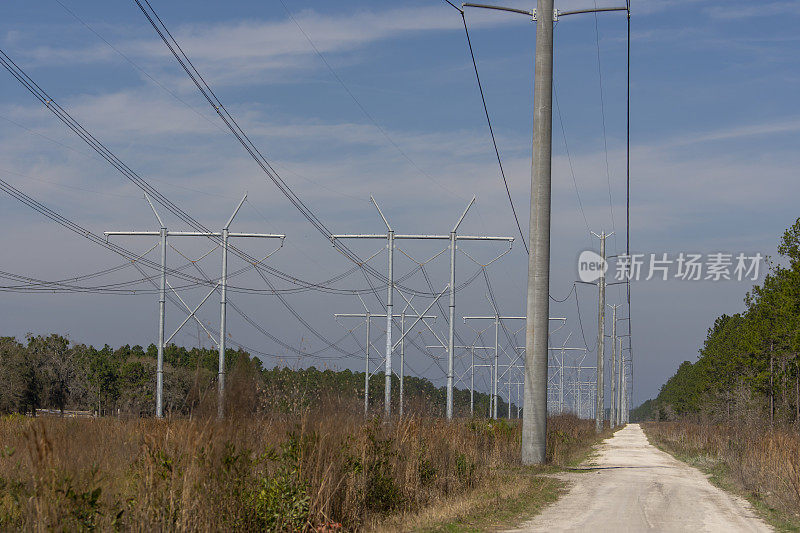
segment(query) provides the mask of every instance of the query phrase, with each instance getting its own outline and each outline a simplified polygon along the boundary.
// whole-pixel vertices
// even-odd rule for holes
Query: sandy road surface
[[[655,531],[682,532],[764,532],[772,530],[756,516],[745,500],[731,495],[711,485],[701,472],[679,461],[649,444],[641,428],[635,424],[630,424],[599,446],[599,456],[580,468],[592,470],[567,474],[571,487],[559,500],[517,531],[578,532],[632,532]]]

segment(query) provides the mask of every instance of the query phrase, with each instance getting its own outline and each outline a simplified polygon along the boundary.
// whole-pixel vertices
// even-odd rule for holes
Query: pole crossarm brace
[[[405,240],[449,240],[451,235],[421,234],[417,235],[411,234],[395,234],[393,238],[396,240],[400,239]],[[457,235],[455,239],[460,240],[483,241],[504,241],[513,243],[515,237],[487,236]],[[336,234],[331,236],[331,240],[351,238],[380,239],[386,239],[389,237],[385,234]],[[158,232],[154,232],[153,235],[158,235]]]
[[[448,284],[433,300],[422,314],[410,314],[406,313],[398,314],[382,313],[372,314],[368,310],[364,313],[334,313],[334,318],[365,318],[366,326],[365,367],[365,388],[364,409],[365,417],[369,411],[369,394],[370,362],[369,358],[371,341],[370,340],[370,326],[372,318],[387,318],[387,342],[385,363],[386,367],[385,378],[388,391],[391,383],[392,366],[390,362],[391,354],[397,346],[402,344],[406,336],[416,325],[420,320],[429,327],[425,320],[431,318],[435,320],[436,316],[427,314],[440,298],[449,288]],[[410,327],[402,331],[404,324],[401,329],[401,336],[393,346],[391,342],[391,322],[393,318],[400,318],[404,320],[406,316],[417,318]],[[387,405],[385,414],[390,415],[390,404],[391,398],[390,393],[386,393],[385,400]],[[401,356],[401,373],[403,372]],[[402,404],[402,387],[401,389],[401,406]],[[389,305],[387,311],[393,308]]]
[[[573,15],[603,12],[628,11],[629,9],[626,5],[621,7],[606,7],[590,9],[563,11],[554,10],[557,17]],[[553,19],[557,21],[557,18]]]
[[[447,419],[453,419],[453,380],[454,376],[453,363],[454,326],[455,312],[455,264],[457,241],[499,241],[508,242],[510,249],[513,245],[514,237],[463,235],[457,235],[458,228],[477,198],[473,197],[449,234],[396,234],[374,198],[370,195],[370,200],[374,205],[386,227],[387,233],[357,234],[334,234],[329,237],[333,246],[337,239],[383,239],[387,240],[388,262],[388,278],[386,312],[387,327],[385,361],[386,372],[385,399],[385,416],[391,416],[391,379],[392,352],[400,344],[400,340],[394,343],[392,337],[393,319],[394,277],[393,272],[395,240],[448,240],[450,244],[450,277],[448,285],[450,292],[448,331],[448,359],[446,413]],[[438,301],[439,295],[434,301]]]
[[[145,193],[145,197],[160,225],[160,231],[104,231],[107,240],[112,236],[141,236],[160,237],[161,251],[161,279],[159,305],[159,333],[156,388],[156,417],[163,418],[163,358],[164,348],[192,318],[201,326],[213,341],[213,336],[196,314],[200,308],[215,291],[220,290],[220,322],[219,341],[214,341],[219,351],[218,392],[218,418],[224,418],[226,327],[228,238],[255,238],[280,239],[279,249],[283,246],[286,234],[229,232],[229,227],[247,198],[246,192],[223,227],[222,232],[169,231],[149,197]],[[222,270],[220,279],[193,310],[166,280],[167,268],[166,254],[168,237],[221,237],[222,255]],[[164,332],[165,326],[165,304],[167,288],[173,293],[185,308],[187,316],[173,333],[165,340]]]
[[[532,21],[537,21],[537,14],[536,9],[531,10],[527,10],[509,7],[495,5],[471,3],[463,3],[461,7],[469,7],[493,10],[522,14],[530,17]],[[623,11],[628,12],[629,8],[626,6],[622,7],[605,7],[588,9],[561,11],[553,8],[553,21],[557,22],[561,16],[565,16],[583,14],[604,12]]]
[[[202,232],[180,231],[168,231],[166,236],[191,237],[219,237],[223,236],[223,232]],[[102,233],[108,237],[113,236],[160,236],[160,231],[106,231]],[[245,233],[229,232],[228,237],[245,238],[274,238],[285,239],[286,235],[282,234],[252,233]]]

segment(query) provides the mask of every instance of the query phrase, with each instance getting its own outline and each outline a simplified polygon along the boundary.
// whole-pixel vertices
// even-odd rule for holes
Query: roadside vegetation
[[[520,425],[482,419],[443,420],[410,416],[384,423],[378,418],[367,420],[353,412],[354,405],[329,403],[330,408],[288,412],[274,411],[217,421],[213,418],[129,419],[110,417],[79,419],[9,415],[0,420],[0,530],[198,530],[345,531],[400,528],[406,521],[421,530],[485,527],[499,519],[511,520],[556,497],[556,481],[536,476],[547,469],[522,467],[519,462]],[[552,465],[567,465],[596,441],[591,422],[564,415],[550,419],[548,437]]]
[[[649,421],[643,426],[652,443],[712,475],[712,479],[722,486],[746,496],[771,523],[780,529],[800,531],[800,219],[781,236],[778,248],[779,259],[769,262],[769,271],[763,281],[745,295],[745,312],[719,316],[711,328],[695,362],[685,361],[664,385],[656,398],[645,402],[630,414],[633,421]]]
[[[519,464],[521,429],[517,421],[469,417],[469,390],[455,391],[456,421],[443,421],[444,390],[421,378],[406,378],[405,416],[383,421],[383,377],[372,378],[369,397],[373,410],[366,419],[363,413],[363,373],[314,369],[263,368],[260,361],[241,351],[229,351],[225,421],[216,420],[216,351],[169,346],[165,355],[165,420],[152,419],[155,347],[126,346],[116,349],[71,344],[64,336],[29,336],[24,343],[8,337],[0,340],[0,530],[74,531],[89,530],[191,531],[200,530],[351,531],[414,529],[458,531],[481,530],[500,524],[512,525],[557,496],[561,482],[541,475],[578,461],[597,440],[592,423],[568,415],[550,418],[548,432],[549,466],[531,468]],[[475,393],[475,413],[488,413],[489,396]],[[501,402],[499,413],[508,414],[509,405]],[[393,397],[393,409],[397,413],[399,398]]]
[[[785,429],[764,430],[764,426],[747,428],[740,426],[683,422],[649,422],[644,424],[644,429],[651,443],[711,475],[711,480],[720,486],[745,497],[753,503],[755,509],[775,527],[783,531],[800,531],[800,436],[796,431]]]

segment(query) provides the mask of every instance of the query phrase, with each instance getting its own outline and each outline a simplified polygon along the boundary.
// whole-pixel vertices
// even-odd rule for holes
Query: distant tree
[[[71,389],[75,381],[76,365],[69,341],[66,337],[54,334],[47,336],[28,336],[28,355],[41,364],[41,387],[43,391],[42,403],[48,407],[56,408],[63,412],[69,400]]]
[[[0,413],[9,413],[18,410],[19,406],[19,398],[23,384],[22,379],[19,373],[20,368],[19,364],[24,356],[24,346],[18,342],[12,337],[0,337]]]
[[[653,411],[658,414],[671,413],[675,416],[709,416],[717,420],[758,422],[764,420],[800,423],[800,218],[782,236],[777,249],[784,263],[768,261],[768,271],[762,283],[753,287],[745,296],[745,313],[720,316],[709,330],[696,364],[684,363],[662,388],[654,403]]]

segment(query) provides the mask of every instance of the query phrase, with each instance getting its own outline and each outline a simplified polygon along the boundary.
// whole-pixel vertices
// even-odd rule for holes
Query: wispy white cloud
[[[680,136],[668,143],[668,146],[676,146],[717,141],[734,140],[758,136],[764,136],[795,133],[800,133],[800,118],[790,118],[788,119],[767,122],[756,124],[742,125]]]
[[[708,0],[632,0],[631,7],[632,16],[648,16],[679,8],[688,4],[696,4],[707,3]]]
[[[771,2],[761,2],[754,4],[720,5],[709,7],[703,10],[714,19],[735,19],[761,17],[770,17],[780,15],[800,15],[800,3],[793,1],[773,1]]]
[[[489,221],[487,231],[508,232],[511,221],[497,169],[484,132],[431,130],[423,132],[389,130],[390,135],[437,183],[420,174],[392,148],[372,126],[345,122],[276,122],[256,109],[247,114],[243,123],[253,139],[279,162],[279,169],[303,198],[345,226],[361,219],[362,201],[370,193],[386,200],[392,210],[411,204],[432,211],[425,219],[426,224],[449,224],[441,205],[459,204],[460,200],[443,192],[439,185],[467,196],[478,194],[483,209],[498,214]],[[96,104],[86,96],[75,100],[69,108],[145,176],[158,179],[156,184],[192,212],[209,212],[206,194],[231,196],[233,191],[247,190],[277,219],[293,219],[292,209],[228,137],[194,114],[152,94],[123,93],[98,97]],[[727,128],[635,146],[632,156],[637,232],[687,231],[697,214],[709,209],[732,213],[775,200],[772,191],[796,189],[794,169],[799,162],[785,152],[744,159],[737,151],[703,150],[703,145],[741,140],[754,136],[795,134],[800,131],[800,120],[787,120]],[[130,197],[139,193],[104,164],[54,145],[30,142],[30,137],[5,128],[0,153],[0,167],[45,180],[32,184],[35,190],[61,204],[64,189],[49,187],[48,182]],[[572,165],[591,229],[609,227],[608,186],[604,172],[604,152],[573,152]],[[584,235],[585,227],[578,211],[569,166],[564,155],[554,157],[554,230],[561,235]],[[500,139],[506,155],[504,162],[515,200],[526,206],[531,167],[525,147],[510,139]],[[100,204],[90,195],[66,192],[76,213],[92,213],[92,218],[125,220],[130,199],[112,198]],[[609,154],[617,225],[623,224],[623,149],[613,144]],[[74,140],[30,107],[2,111],[26,123],[37,122],[47,134],[75,146]],[[755,174],[771,183],[754,191],[750,185]],[[415,225],[413,215],[406,215],[397,222]],[[708,241],[720,236],[700,234],[696,238]],[[145,111],[141,105],[144,99],[150,103]]]
[[[203,72],[213,77],[215,83],[243,85],[268,81],[267,74],[276,76],[320,66],[314,50],[296,24],[309,36],[321,54],[341,54],[361,49],[372,43],[406,34],[458,30],[462,28],[461,17],[446,6],[408,7],[378,11],[363,10],[339,15],[321,14],[308,9],[293,15],[298,24],[287,18],[276,20],[242,20],[178,25],[173,30],[177,40]],[[115,52],[100,42],[91,45],[72,48],[44,46],[33,46],[21,51],[34,65],[45,66],[101,63],[118,59]],[[128,56],[154,69],[173,64],[168,50],[155,38],[124,39],[114,45]],[[500,17],[479,9],[469,15],[470,26],[478,28],[487,26],[531,23],[522,17]],[[104,28],[103,32],[112,32],[112,28]],[[14,41],[22,41],[18,34]],[[119,33],[129,34],[128,29]]]

